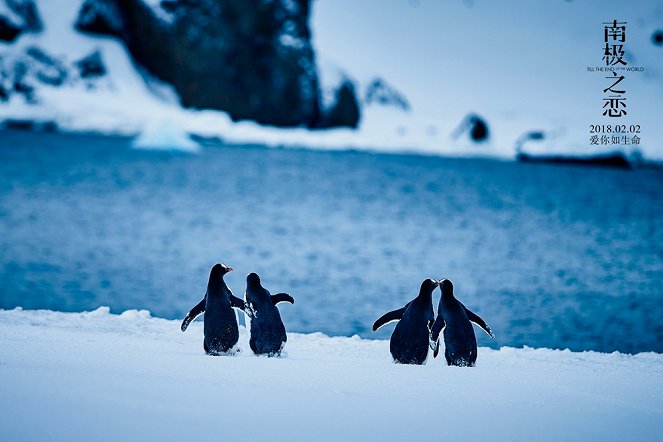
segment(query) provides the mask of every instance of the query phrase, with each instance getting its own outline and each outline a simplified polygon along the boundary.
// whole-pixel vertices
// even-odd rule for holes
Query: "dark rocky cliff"
[[[4,0],[4,8],[0,8],[0,41],[10,42],[16,39],[21,33],[28,32],[36,32],[40,30],[42,26],[37,10],[36,6],[33,0]]]
[[[259,123],[280,126],[332,127],[341,125],[356,127],[359,119],[359,109],[353,88],[347,88],[331,110],[322,110],[320,104],[320,90],[309,26],[310,0],[164,0],[159,3],[136,0],[85,0],[75,25],[81,31],[118,37],[124,42],[136,62],[144,67],[153,75],[175,87],[184,106],[224,110],[235,120],[253,120]]]

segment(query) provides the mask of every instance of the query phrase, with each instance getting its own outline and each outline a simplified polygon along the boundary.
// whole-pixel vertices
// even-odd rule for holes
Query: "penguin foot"
[[[242,349],[237,346],[236,346],[227,350],[211,349],[206,349],[206,354],[210,356],[236,356],[240,354]]]

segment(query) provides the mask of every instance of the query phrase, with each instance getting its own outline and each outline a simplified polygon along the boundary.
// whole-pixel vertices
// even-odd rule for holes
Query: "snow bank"
[[[663,355],[651,353],[633,355],[508,348],[497,350],[480,348],[477,368],[445,367],[440,359],[429,360],[427,366],[404,366],[391,363],[387,341],[325,336],[321,334],[289,334],[286,358],[255,357],[250,351],[245,330],[241,328],[240,357],[207,357],[202,351],[202,323],[195,321],[185,333],[179,332],[179,322],[154,318],[146,311],[127,311],[120,315],[110,314],[106,306],[92,312],[76,313],[13,310],[0,312],[0,424],[4,440],[196,440],[455,440],[650,440],[663,430]]]

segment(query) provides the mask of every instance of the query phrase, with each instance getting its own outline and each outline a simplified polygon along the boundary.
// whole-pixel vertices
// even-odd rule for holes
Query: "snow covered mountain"
[[[526,152],[581,154],[641,151],[647,159],[663,159],[663,129],[658,122],[663,101],[663,49],[655,37],[662,27],[663,10],[654,0],[625,5],[617,1],[570,2],[551,0],[538,4],[519,0],[503,2],[469,1],[438,2],[422,1],[295,1],[259,2],[225,7],[224,1],[150,0],[1,0],[0,9],[0,119],[6,126],[32,120],[65,130],[123,134],[158,133],[168,127],[174,141],[193,134],[231,142],[333,149],[366,149],[450,155],[513,157],[520,139]],[[602,114],[603,76],[586,68],[601,65],[603,22],[615,18],[628,22],[627,61],[644,70],[627,74],[628,115],[617,123],[640,128],[639,144],[591,145],[590,125],[617,124]],[[482,121],[485,137],[472,140],[475,121]],[[264,60],[263,65],[253,66],[255,59]],[[339,127],[331,130],[309,130],[313,128]]]

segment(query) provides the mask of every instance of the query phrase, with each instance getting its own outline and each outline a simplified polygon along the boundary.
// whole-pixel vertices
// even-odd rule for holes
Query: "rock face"
[[[0,102],[9,100],[13,95],[22,96],[26,103],[37,104],[40,100],[37,92],[41,86],[58,87],[65,85],[74,85],[81,82],[89,89],[97,88],[107,72],[100,52],[96,51],[75,62],[68,62],[65,57],[50,54],[38,46],[28,46],[28,47],[9,56],[0,55]]]
[[[341,81],[334,85],[329,100],[323,106],[321,87],[308,23],[311,0],[81,0],[81,4],[75,24],[79,31],[116,37],[124,43],[135,62],[153,76],[172,85],[178,94],[183,106],[223,110],[234,120],[252,120],[259,123],[286,127],[301,126],[312,128],[323,128],[340,126],[357,127],[360,116],[360,107],[354,84],[350,81]],[[100,52],[94,52],[73,63],[62,57],[51,55],[36,45],[25,49],[0,53],[0,101],[10,100],[14,94],[22,96],[29,103],[39,103],[41,86],[57,87],[82,84],[88,89],[96,89],[112,82]],[[43,28],[35,0],[0,0],[0,40],[11,42],[25,32],[38,32]]]
[[[359,105],[356,98],[355,89],[352,82],[345,80],[336,91],[334,103],[330,110],[322,113],[321,122],[320,127],[339,127],[343,126],[348,127],[355,128],[359,125],[360,113]]]
[[[153,0],[85,0],[75,25],[81,31],[115,36],[123,40],[135,60],[156,77],[173,85],[180,96],[183,106],[224,110],[235,120],[253,120],[264,125],[324,127],[334,122],[320,116],[320,91],[309,27],[310,0]],[[335,123],[356,127],[359,115],[351,110]],[[354,89],[339,92],[339,101],[347,102]]]
[[[0,0],[0,40],[10,42],[16,39],[22,32],[39,32],[42,28],[41,21],[38,15],[36,6],[33,0]]]
[[[101,56],[101,54],[98,50],[75,62],[75,65],[79,70],[80,77],[86,79],[91,79],[100,77],[106,75],[106,69]]]

